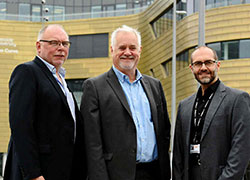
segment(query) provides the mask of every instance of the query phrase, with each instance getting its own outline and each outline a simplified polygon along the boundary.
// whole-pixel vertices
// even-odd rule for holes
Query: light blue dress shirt
[[[67,84],[65,80],[65,69],[61,67],[59,70],[59,73],[58,73],[62,81],[62,83],[61,83],[56,75],[56,68],[52,65],[46,61],[41,58],[41,57],[37,55],[37,56],[47,67],[51,72],[54,77],[62,90],[65,95],[68,104],[71,112],[71,114],[74,120],[74,129],[76,130],[76,120],[75,109],[75,105],[72,93],[71,93],[67,87]],[[74,133],[74,137],[76,136],[76,132],[75,130]]]
[[[158,157],[157,147],[155,134],[154,127],[151,116],[151,111],[149,102],[145,92],[140,81],[142,77],[142,76],[138,69],[136,75],[136,80],[132,83],[130,83],[129,78],[129,77],[121,72],[113,66],[114,67],[112,67],[116,75],[125,94],[132,114],[134,123],[136,127],[137,135],[137,155],[136,160],[139,162],[150,162],[154,160]]]

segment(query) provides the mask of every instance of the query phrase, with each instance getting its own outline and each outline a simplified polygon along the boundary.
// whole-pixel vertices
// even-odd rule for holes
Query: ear
[[[113,48],[114,47],[110,46],[110,52],[113,53]]]
[[[221,62],[219,60],[216,65],[217,65],[218,71],[220,68]]]
[[[37,41],[36,43],[36,47],[38,54],[40,52],[41,46],[40,42]]]

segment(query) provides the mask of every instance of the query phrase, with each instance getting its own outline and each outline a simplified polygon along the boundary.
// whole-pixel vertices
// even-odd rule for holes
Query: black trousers
[[[195,166],[191,166],[190,169],[190,180],[202,180],[201,175],[200,166],[198,165],[193,165]]]
[[[135,180],[159,180],[161,179],[160,172],[159,164],[158,160],[155,160],[155,161],[147,163],[138,163],[136,166],[136,176]]]

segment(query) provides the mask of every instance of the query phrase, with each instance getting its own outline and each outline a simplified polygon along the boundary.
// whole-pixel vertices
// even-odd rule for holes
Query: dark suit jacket
[[[214,95],[206,115],[202,133],[200,150],[201,168],[202,179],[207,180],[242,180],[250,155],[250,96],[245,92],[228,87],[221,82]],[[179,103],[174,140],[173,163],[173,180],[189,180],[189,157],[190,145],[189,141],[190,137],[190,132],[192,113],[192,109],[197,95],[195,94]]]
[[[7,180],[26,180],[43,175],[46,180],[63,180],[76,179],[76,177],[80,177],[84,178],[85,172],[84,161],[83,132],[81,115],[75,102],[76,112],[76,138],[74,144],[74,122],[65,96],[52,74],[43,62],[36,57],[33,61],[18,65],[13,72],[9,84],[10,89],[9,100],[9,115],[11,135],[4,179]]]
[[[81,112],[84,118],[86,144],[88,163],[88,171],[90,180],[135,180],[136,164],[137,141],[136,134],[136,129],[129,106],[122,88],[113,70],[111,70],[103,74],[98,77],[86,80],[83,87],[83,92],[81,108]],[[151,111],[156,135],[161,174],[162,179],[166,180],[170,179],[170,165],[168,151],[169,151],[170,129],[170,124],[164,95],[162,87],[159,81],[151,77],[143,75],[141,82],[150,103]]]

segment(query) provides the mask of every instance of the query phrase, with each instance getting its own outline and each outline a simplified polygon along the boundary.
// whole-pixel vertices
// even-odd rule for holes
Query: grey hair
[[[53,26],[57,26],[61,28],[61,29],[65,31],[66,35],[67,33],[65,30],[62,25],[58,24],[49,24],[51,25],[47,25],[41,28],[38,34],[37,41],[41,40],[42,37],[44,33],[47,29],[49,27]]]
[[[131,32],[135,33],[135,34],[137,37],[139,47],[141,47],[141,37],[140,32],[135,29],[130,27],[126,25],[122,25],[124,26],[120,27],[113,31],[113,32],[111,36],[111,45],[113,48],[116,42],[116,37],[117,33],[123,31],[127,32]]]

